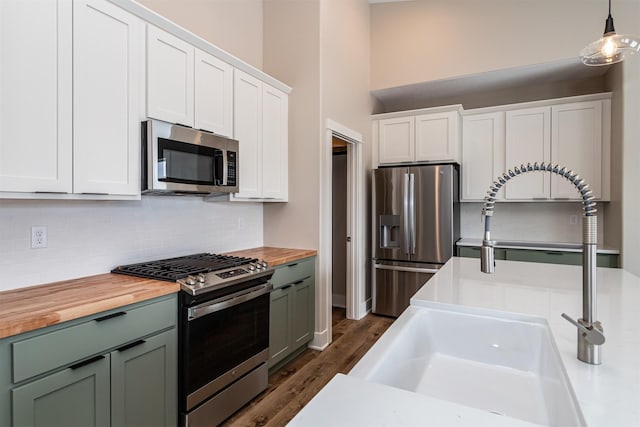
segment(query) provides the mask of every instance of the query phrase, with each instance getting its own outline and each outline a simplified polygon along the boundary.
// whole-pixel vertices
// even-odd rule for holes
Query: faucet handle
[[[605,337],[602,330],[602,327],[599,321],[597,321],[591,324],[587,324],[581,319],[575,320],[566,314],[562,312],[561,316],[575,326],[576,326],[583,336],[590,344],[595,345],[602,345],[605,341]]]

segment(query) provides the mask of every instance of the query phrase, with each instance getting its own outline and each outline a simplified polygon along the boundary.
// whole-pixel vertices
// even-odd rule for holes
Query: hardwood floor
[[[344,309],[334,309],[332,314],[333,342],[324,351],[306,350],[297,358],[269,376],[268,389],[225,422],[224,427],[253,427],[260,426],[277,427],[286,425],[320,390],[335,374],[348,372],[392,323],[394,319],[369,314],[359,321],[345,319]]]

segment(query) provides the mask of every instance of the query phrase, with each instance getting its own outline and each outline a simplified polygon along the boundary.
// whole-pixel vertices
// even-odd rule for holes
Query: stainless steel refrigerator
[[[454,244],[460,238],[459,213],[459,168],[454,163],[433,165],[382,167],[373,171],[372,225],[373,269],[372,295],[374,313],[397,317],[408,305],[411,297],[454,253]]]

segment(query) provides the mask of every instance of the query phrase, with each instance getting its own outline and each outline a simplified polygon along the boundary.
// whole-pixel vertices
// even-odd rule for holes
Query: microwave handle
[[[225,186],[227,185],[228,171],[227,153],[227,149],[222,149],[223,156],[223,160],[222,165],[223,163],[223,168],[222,185]]]

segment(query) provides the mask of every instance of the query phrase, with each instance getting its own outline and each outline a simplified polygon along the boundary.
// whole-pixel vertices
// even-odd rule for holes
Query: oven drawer
[[[275,289],[306,278],[315,276],[315,257],[311,257],[276,267],[273,275],[271,281]]]
[[[61,329],[35,336],[12,344],[13,370],[13,384],[49,371],[93,356],[156,332],[176,325],[177,307],[175,298],[170,298],[144,305],[126,306],[120,309],[112,310],[89,317],[86,321]]]

